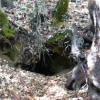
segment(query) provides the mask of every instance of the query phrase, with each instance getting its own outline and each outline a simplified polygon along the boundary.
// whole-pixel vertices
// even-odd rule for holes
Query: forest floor
[[[8,63],[5,59],[1,58],[0,59],[0,100],[88,100],[87,96],[87,92],[83,92],[81,93],[78,91],[70,91],[66,90],[65,86],[67,78],[67,71],[64,71],[53,76],[45,76],[40,74],[27,71],[20,69],[21,68],[16,69],[12,67],[9,67]],[[89,19],[87,7],[87,2],[85,2],[81,5],[77,5],[76,7],[76,4],[72,3],[69,6],[69,13],[70,17],[67,24],[70,26],[75,23],[76,23],[76,25],[81,27],[83,28],[87,26],[89,22]],[[75,99],[76,98],[78,99]]]

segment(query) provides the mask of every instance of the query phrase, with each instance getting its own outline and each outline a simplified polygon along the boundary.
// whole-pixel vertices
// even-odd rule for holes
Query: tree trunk
[[[88,68],[87,72],[88,78],[89,91],[90,99],[93,100],[100,100],[100,0],[89,0],[89,9],[90,15],[94,29],[94,35],[93,42],[91,47],[90,52],[87,57],[87,64]]]
[[[89,80],[87,80],[88,88],[88,92],[90,99],[91,100],[100,100],[100,0],[88,0],[88,4],[90,16],[92,23],[92,25],[93,29],[91,30],[93,33],[94,34],[91,47],[88,54],[86,58],[87,62],[87,67],[85,67],[87,79]],[[67,83],[67,88],[69,88],[73,87],[73,83],[74,85],[75,83],[79,77],[79,76],[83,76],[84,77],[83,71],[80,70],[80,65],[76,67],[69,73]],[[77,76],[77,73],[80,73],[80,75],[78,74]]]

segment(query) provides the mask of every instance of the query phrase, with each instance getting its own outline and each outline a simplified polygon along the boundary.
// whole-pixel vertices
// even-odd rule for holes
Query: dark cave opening
[[[55,53],[49,54],[45,52],[46,53],[42,53],[41,56],[40,60],[35,64],[31,64],[27,65],[22,64],[21,67],[24,71],[25,70],[29,71],[34,72],[48,76],[51,76],[56,74],[66,69],[70,69],[71,68],[75,65],[76,65],[76,63],[73,59],[62,56]]]
[[[21,68],[24,70],[25,70],[29,71],[34,72],[48,76],[51,76],[55,74],[56,73],[53,69],[51,63],[52,63],[51,58],[52,60],[52,56],[51,56],[45,52],[46,53],[41,53],[41,57],[37,63],[33,64],[25,65],[26,64],[21,64]]]

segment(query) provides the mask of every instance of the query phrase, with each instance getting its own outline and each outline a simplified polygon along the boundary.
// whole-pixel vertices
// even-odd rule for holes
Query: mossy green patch
[[[15,30],[8,27],[9,26],[4,26],[2,29],[2,34],[7,38],[12,37],[14,35],[15,31]]]
[[[0,9],[0,24],[1,32],[0,33],[1,33],[7,38],[12,37],[14,35],[15,31],[15,30],[9,27],[9,23],[7,18],[5,14],[6,13],[3,13]]]
[[[52,37],[49,39],[48,39],[47,43],[50,44],[56,44],[60,41],[65,39],[66,35],[70,37],[72,33],[72,30],[68,29],[65,30],[65,31],[61,33],[57,33]]]
[[[6,25],[8,25],[8,21],[6,16],[0,9],[0,27],[2,27]]]
[[[59,0],[55,8],[54,14],[54,18],[56,21],[57,22],[61,22],[63,19],[63,15],[67,12],[69,0]]]

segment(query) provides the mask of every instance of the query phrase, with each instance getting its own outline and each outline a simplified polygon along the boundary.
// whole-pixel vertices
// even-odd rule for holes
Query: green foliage
[[[68,6],[69,0],[59,0],[55,9],[54,15],[54,19],[58,22],[61,22],[62,21],[62,17],[66,12],[68,8]]]
[[[6,16],[0,9],[0,27],[2,27],[8,24],[8,21]]]
[[[55,43],[59,41],[64,39],[64,35],[61,33],[55,35],[47,41],[49,42],[47,43]]]
[[[5,26],[2,28],[2,32],[5,37],[8,38],[13,36],[15,32],[15,30],[8,27],[9,26]]]
[[[62,40],[64,40],[66,35],[70,36],[72,33],[72,31],[68,29],[67,29],[62,33],[56,33],[54,36],[49,39],[48,39],[47,43],[52,44],[54,44]]]
[[[0,21],[1,33],[7,38],[8,38],[14,35],[15,31],[14,29],[9,28],[9,25],[8,20],[5,14],[0,10]]]

